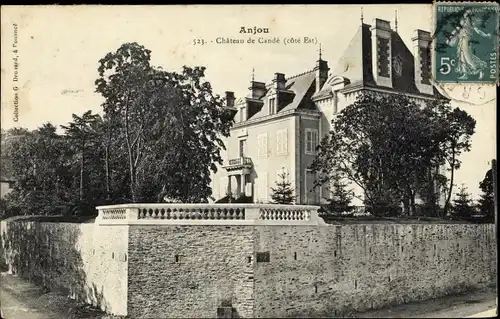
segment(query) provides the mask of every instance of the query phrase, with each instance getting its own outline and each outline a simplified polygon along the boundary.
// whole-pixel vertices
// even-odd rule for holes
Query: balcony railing
[[[251,168],[253,165],[251,158],[247,157],[238,157],[240,158],[229,159],[228,163],[224,166],[227,169],[232,169],[247,168]]]
[[[113,224],[137,225],[154,224],[211,225],[257,225],[323,225],[324,221],[318,214],[319,206],[260,204],[182,204],[130,204],[103,206],[97,207],[99,213],[96,222],[102,225]]]

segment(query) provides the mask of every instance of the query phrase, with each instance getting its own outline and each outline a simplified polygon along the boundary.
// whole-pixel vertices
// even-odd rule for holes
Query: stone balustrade
[[[319,206],[292,205],[258,204],[181,204],[127,204],[103,206],[97,207],[98,215],[96,222],[103,225],[118,224],[156,225],[161,224],[198,225],[212,225],[216,224],[227,225],[324,225],[323,219],[317,215]]]

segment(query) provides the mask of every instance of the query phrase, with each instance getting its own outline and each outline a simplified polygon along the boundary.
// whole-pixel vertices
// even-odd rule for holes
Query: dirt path
[[[111,318],[99,310],[89,306],[78,303],[57,292],[46,292],[39,287],[21,278],[11,275],[5,273],[1,273],[0,282],[0,306],[2,319],[78,319],[89,318],[100,319]]]
[[[491,313],[495,314],[495,310],[497,306],[497,294],[495,288],[486,288],[484,289],[461,295],[453,296],[448,296],[443,298],[432,300],[412,303],[396,306],[389,309],[384,309],[354,314],[353,317],[360,318],[444,318],[489,317]]]

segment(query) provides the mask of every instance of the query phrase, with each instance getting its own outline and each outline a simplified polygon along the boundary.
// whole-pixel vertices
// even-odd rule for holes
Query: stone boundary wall
[[[411,224],[403,225],[387,224],[327,226],[302,225],[192,224],[125,224],[105,225],[97,223],[80,224],[15,220],[1,221],[3,256],[11,271],[54,288],[62,288],[110,313],[127,315],[133,318],[170,317],[175,318],[216,317],[219,308],[232,309],[233,317],[285,317],[336,316],[406,302],[437,297],[487,285],[496,281],[496,257],[495,224]]]
[[[109,226],[97,226],[93,223],[74,223],[45,221],[41,216],[39,220],[29,221],[24,218],[15,217],[0,221],[0,227],[2,259],[8,267],[10,273],[19,275],[36,283],[55,290],[62,290],[71,296],[96,306],[109,313],[120,315],[125,315],[127,310],[128,244],[128,226],[115,227]]]

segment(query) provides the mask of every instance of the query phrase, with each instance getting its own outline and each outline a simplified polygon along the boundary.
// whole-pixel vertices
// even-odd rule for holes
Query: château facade
[[[226,92],[227,106],[235,110],[235,123],[225,143],[227,149],[224,153],[225,162],[212,177],[213,197],[218,200],[230,194],[236,198],[243,195],[252,197],[253,202],[270,202],[271,187],[274,187],[280,173],[286,173],[295,190],[297,204],[319,204],[329,195],[326,188],[312,189],[316,176],[308,169],[316,157],[315,149],[319,142],[330,130],[330,123],[341,110],[354,102],[359,94],[369,91],[378,94],[404,94],[419,104],[432,99],[443,98],[431,82],[431,35],[428,31],[416,30],[412,39],[413,48],[409,49],[400,37],[397,31],[392,29],[389,21],[375,19],[371,25],[362,23],[334,68],[330,70],[327,62],[320,55],[313,70],[289,77],[281,73],[275,73],[270,84],[252,79],[247,97],[236,99],[233,92]],[[351,184],[350,188],[362,197],[362,191]],[[354,204],[362,207],[362,199],[356,198]]]

